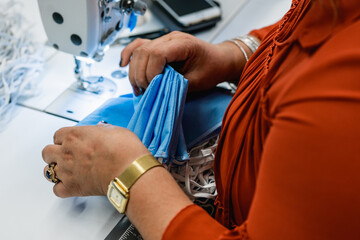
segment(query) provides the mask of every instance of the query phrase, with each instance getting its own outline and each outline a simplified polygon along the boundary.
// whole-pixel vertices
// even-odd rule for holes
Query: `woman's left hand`
[[[61,181],[56,183],[53,190],[56,195],[63,198],[67,197],[76,196],[106,195],[108,185],[112,179],[120,175],[131,162],[149,152],[136,135],[127,129],[106,124],[100,124],[95,126],[82,126],[62,128],[55,133],[54,138],[54,144],[46,146],[42,152],[42,156],[45,162],[49,164],[53,163],[57,164],[54,168],[56,176]]]

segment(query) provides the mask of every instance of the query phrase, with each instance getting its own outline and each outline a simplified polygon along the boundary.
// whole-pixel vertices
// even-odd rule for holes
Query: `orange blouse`
[[[240,79],[237,91],[224,116],[222,132],[218,147],[214,166],[218,192],[216,220],[210,217],[206,212],[196,205],[188,206],[176,215],[168,226],[162,238],[174,240],[181,239],[310,239],[360,239],[360,0],[293,0],[291,8],[281,21],[271,27],[251,32],[262,40],[262,44],[249,60]]]

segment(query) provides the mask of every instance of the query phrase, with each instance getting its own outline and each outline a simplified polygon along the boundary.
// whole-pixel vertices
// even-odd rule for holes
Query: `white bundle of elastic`
[[[0,131],[3,126],[11,117],[11,111],[19,96],[26,97],[34,96],[37,92],[37,83],[36,79],[43,68],[43,57],[42,59],[39,46],[31,40],[32,38],[26,25],[26,29],[23,25],[23,18],[19,10],[22,7],[20,3],[13,0],[11,0],[4,3],[0,3],[0,9],[5,10],[0,12]]]
[[[218,144],[218,137],[214,137],[205,143],[191,149],[189,153],[190,159],[181,165],[177,165],[175,162],[171,165],[169,170],[172,175],[186,194],[188,195],[190,199],[194,201],[194,200],[199,198],[206,199],[214,199],[217,195],[213,165],[215,154],[216,149]]]

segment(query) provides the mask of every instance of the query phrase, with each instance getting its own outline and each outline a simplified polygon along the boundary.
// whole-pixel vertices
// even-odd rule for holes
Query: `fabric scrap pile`
[[[0,131],[4,128],[5,124],[11,119],[13,107],[19,97],[30,97],[36,94],[38,89],[36,79],[43,68],[44,63],[40,53],[40,46],[31,41],[31,35],[29,31],[24,29],[22,15],[20,14],[21,4],[12,0],[4,3],[0,3],[0,8],[6,10],[0,12]]]

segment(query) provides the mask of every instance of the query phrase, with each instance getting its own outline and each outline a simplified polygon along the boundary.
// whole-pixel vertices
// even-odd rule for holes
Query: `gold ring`
[[[56,163],[52,163],[48,165],[47,165],[44,170],[44,175],[47,180],[51,182],[56,184],[57,183],[61,181],[56,177],[56,173],[54,169],[56,165]]]

